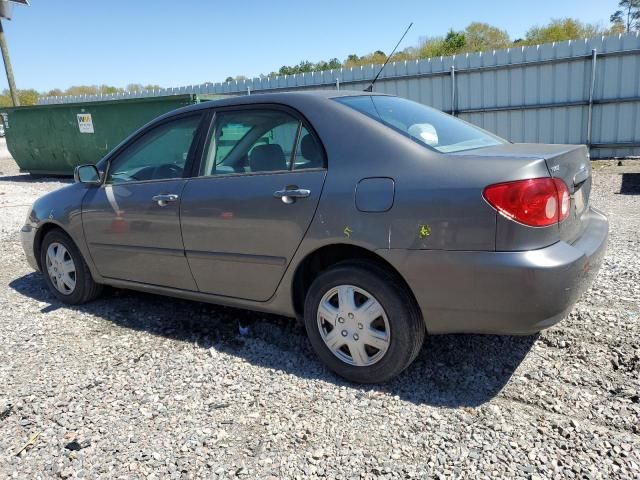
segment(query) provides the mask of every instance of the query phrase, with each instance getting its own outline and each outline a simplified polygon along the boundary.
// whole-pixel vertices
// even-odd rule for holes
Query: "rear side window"
[[[409,100],[390,96],[377,96],[363,95],[335,98],[337,102],[344,104],[384,124],[422,144],[441,153],[450,153],[503,144],[508,142],[461,120],[437,110]]]
[[[244,110],[236,111],[223,111],[216,114],[209,136],[208,144],[199,174],[201,176],[282,171],[319,167],[323,167],[323,152],[319,144],[299,119],[284,111],[266,109]]]

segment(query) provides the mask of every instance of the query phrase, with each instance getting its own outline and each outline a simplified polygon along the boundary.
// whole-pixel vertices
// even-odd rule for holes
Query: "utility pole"
[[[3,58],[7,79],[12,100],[14,106],[19,106],[20,104],[18,96],[18,92],[15,83],[11,62],[2,24],[2,19],[11,20],[12,16],[12,8],[14,4],[29,6],[29,0],[0,0],[0,49]]]
[[[19,100],[11,63],[9,53],[1,19],[0,22],[0,48],[2,55],[6,72],[9,88],[14,106],[19,106],[20,104]]]

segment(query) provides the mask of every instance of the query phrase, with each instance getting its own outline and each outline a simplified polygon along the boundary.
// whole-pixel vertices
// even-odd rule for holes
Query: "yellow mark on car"
[[[349,238],[351,237],[351,233],[353,233],[353,230],[348,226],[346,226],[343,231],[345,237]]]
[[[431,234],[431,229],[429,225],[421,225],[419,231],[419,238],[422,239],[426,238],[427,237]]]

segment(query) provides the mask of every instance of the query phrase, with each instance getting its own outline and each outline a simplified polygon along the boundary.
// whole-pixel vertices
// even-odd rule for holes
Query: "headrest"
[[[278,144],[263,144],[255,147],[251,152],[249,158],[249,165],[252,172],[267,171],[286,170],[287,166],[285,156],[281,146]]]
[[[310,134],[306,134],[301,141],[301,153],[304,158],[309,161],[310,165],[316,167],[322,167],[323,159],[322,151],[319,144],[314,137]]]

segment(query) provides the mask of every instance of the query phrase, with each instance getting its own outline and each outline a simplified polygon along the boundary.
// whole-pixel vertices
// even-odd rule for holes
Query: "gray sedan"
[[[97,164],[76,168],[76,183],[37,199],[21,232],[28,263],[42,272],[51,292],[64,303],[79,304],[95,299],[106,285],[302,318],[314,349],[325,364],[340,375],[357,382],[385,382],[408,367],[420,351],[425,333],[531,334],[556,323],[567,314],[597,272],[605,250],[608,231],[607,217],[589,205],[591,178],[588,150],[584,146],[513,144],[439,111],[397,97],[359,92],[329,91],[269,94],[230,98],[184,108],[160,117],[133,134]]]

